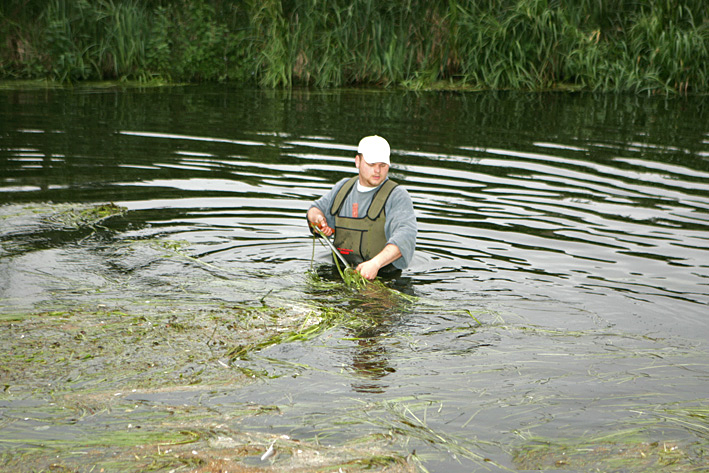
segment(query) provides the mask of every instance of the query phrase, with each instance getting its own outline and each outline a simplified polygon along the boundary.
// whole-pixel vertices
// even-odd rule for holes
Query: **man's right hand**
[[[318,227],[323,234],[329,237],[330,236],[334,233],[333,229],[327,225],[327,223],[326,219],[322,216],[317,216],[314,222],[314,225]]]
[[[323,213],[319,209],[312,207],[308,212],[308,219],[310,223],[313,227],[317,227],[323,234],[329,237],[334,233],[334,229],[328,226],[327,221]]]

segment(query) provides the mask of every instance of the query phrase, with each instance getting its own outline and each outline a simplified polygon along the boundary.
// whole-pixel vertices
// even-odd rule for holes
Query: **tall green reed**
[[[43,19],[47,25],[44,39],[51,61],[54,76],[61,81],[70,81],[90,79],[123,78],[136,75],[145,69],[145,51],[149,30],[146,11],[140,2],[134,0],[122,2],[110,0],[101,0],[97,2],[60,0],[51,0],[43,14]]]
[[[709,80],[709,3],[701,0],[649,0],[645,2],[625,2],[618,0],[407,0],[380,2],[373,0],[273,0],[234,2],[219,0],[156,0],[148,2],[133,0],[52,0],[43,8],[34,0],[9,0],[9,6],[0,7],[0,31],[8,34],[10,48],[0,52],[0,75],[41,74],[47,69],[58,80],[161,77],[173,80],[231,80],[257,83],[265,87],[376,85],[421,88],[449,85],[466,88],[544,90],[558,88],[645,92],[707,92]],[[14,25],[8,18],[24,1],[42,13],[35,18],[21,15]]]

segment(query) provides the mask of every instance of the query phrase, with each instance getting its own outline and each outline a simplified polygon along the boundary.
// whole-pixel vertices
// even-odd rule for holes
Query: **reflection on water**
[[[388,386],[380,381],[386,376],[396,371],[390,364],[388,359],[388,355],[385,348],[379,345],[376,335],[368,338],[362,338],[357,341],[357,347],[352,356],[351,366],[357,377],[352,383],[352,387],[354,391],[362,393],[385,393]]]
[[[313,252],[303,216],[310,202],[354,170],[353,153],[360,136],[377,133],[392,143],[392,178],[407,186],[419,217],[417,255],[403,285],[422,299],[394,321],[360,333],[333,333],[306,349],[268,348],[268,354],[319,368],[306,382],[273,380],[272,392],[289,390],[305,402],[317,399],[342,407],[347,396],[416,398],[448,405],[428,421],[438,429],[510,443],[509,433],[535,425],[546,435],[561,428],[570,436],[586,429],[603,429],[623,415],[603,401],[653,392],[657,403],[701,399],[707,370],[703,345],[709,334],[709,135],[706,98],[678,99],[552,94],[253,91],[203,86],[146,90],[3,91],[0,97],[0,298],[5,312],[53,306],[58,301],[95,299],[76,290],[77,285],[113,298],[130,289],[140,299],[160,295],[230,301],[257,299],[267,294],[288,299],[308,298],[304,280]],[[17,209],[41,203],[100,203],[108,200],[129,208],[127,215],[91,232],[50,226]],[[193,260],[171,261],[135,252],[132,241],[178,241]],[[263,288],[254,295],[252,285],[199,286],[205,272],[214,278],[260,280]],[[314,412],[297,430],[317,430],[320,422]],[[553,404],[526,408],[527,396],[554,400]],[[329,257],[323,248],[315,248],[315,263],[325,265]],[[343,364],[349,380],[346,387],[338,380]],[[255,394],[248,391],[235,396],[243,401]]]

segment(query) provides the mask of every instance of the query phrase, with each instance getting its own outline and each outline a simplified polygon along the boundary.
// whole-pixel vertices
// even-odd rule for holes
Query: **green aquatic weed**
[[[113,203],[105,203],[87,207],[75,206],[71,206],[65,209],[57,211],[48,218],[51,222],[67,227],[74,228],[88,227],[93,228],[109,218],[115,216],[122,215],[128,210]]]

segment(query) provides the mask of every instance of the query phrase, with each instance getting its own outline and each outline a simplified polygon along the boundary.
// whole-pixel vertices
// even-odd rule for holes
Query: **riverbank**
[[[5,46],[0,52],[0,79],[49,79],[63,83],[102,80],[153,82],[232,82],[271,88],[308,86],[324,88],[361,85],[415,89],[448,88],[477,90],[498,89],[533,90],[583,90],[644,93],[706,93],[709,85],[709,5],[699,0],[686,0],[670,3],[658,0],[630,4],[584,1],[567,5],[538,0],[508,0],[501,2],[399,2],[382,6],[371,0],[348,2],[224,2],[219,0],[142,2],[131,0],[98,2],[55,0],[44,2],[13,0],[0,8],[0,35],[6,37]]]

